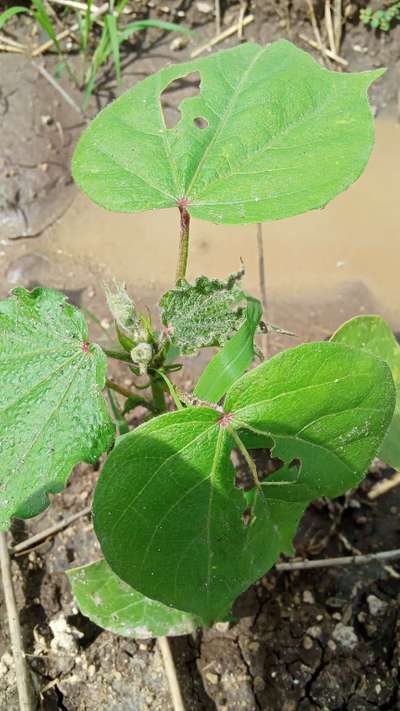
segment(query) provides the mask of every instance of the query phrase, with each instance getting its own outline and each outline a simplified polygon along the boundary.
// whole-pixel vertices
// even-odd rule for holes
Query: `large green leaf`
[[[384,360],[390,368],[396,388],[396,406],[392,421],[379,453],[380,457],[389,465],[395,468],[400,468],[400,349],[389,325],[379,316],[358,316],[345,323],[333,336],[331,340],[359,349],[364,350]]]
[[[161,320],[168,331],[172,343],[184,354],[194,354],[202,347],[221,346],[237,331],[245,320],[246,306],[246,296],[241,288],[240,282],[245,270],[241,270],[229,276],[227,280],[223,281],[202,276],[196,279],[193,285],[182,279],[174,289],[165,292],[160,301]]]
[[[198,615],[206,622],[225,616],[236,596],[270,567],[282,551],[289,552],[298,521],[307,503],[321,495],[337,496],[356,484],[379,448],[393,414],[395,395],[390,370],[384,362],[368,354],[328,342],[304,345],[282,353],[243,376],[228,392],[223,412],[207,407],[191,408],[164,415],[141,426],[123,437],[106,462],[96,489],[94,501],[94,524],[104,554],[111,568],[123,579],[145,595]],[[248,526],[249,498],[234,483],[234,472],[230,457],[231,450],[236,444],[234,437],[246,430],[266,436],[266,445],[274,441],[273,456],[282,458],[284,466],[262,484],[262,494],[256,490]]]
[[[247,302],[246,319],[239,330],[210,361],[202,373],[195,387],[194,395],[203,400],[214,403],[218,402],[225,394],[228,389],[250,366],[255,356],[254,338],[262,315],[261,303],[256,299],[249,297]]]
[[[100,561],[67,571],[73,594],[82,613],[98,625],[113,632],[127,637],[144,638],[163,636],[174,636],[188,634],[201,625],[201,621],[194,616],[166,606],[159,602],[145,597],[124,582],[113,572],[105,561]]]
[[[366,165],[374,140],[373,122],[367,99],[367,90],[372,81],[381,75],[381,70],[356,74],[330,72],[324,69],[306,53],[283,39],[264,47],[249,43],[180,65],[169,66],[142,81],[101,112],[81,137],[73,157],[73,175],[80,187],[93,201],[110,210],[132,212],[173,206],[183,200],[192,216],[218,223],[245,223],[284,218],[323,206],[358,178]],[[193,72],[199,72],[201,79],[200,95],[184,99],[180,104],[181,118],[174,128],[166,128],[159,97],[170,83]],[[201,116],[209,125],[200,129],[195,121]]]
[[[7,528],[11,515],[26,518],[37,514],[48,505],[48,493],[61,491],[73,466],[82,461],[95,462],[98,456],[112,444],[114,429],[101,391],[105,384],[106,360],[99,346],[89,344],[86,323],[81,313],[68,303],[64,295],[51,289],[38,289],[31,292],[16,288],[10,298],[0,302],[0,493],[0,529]]]

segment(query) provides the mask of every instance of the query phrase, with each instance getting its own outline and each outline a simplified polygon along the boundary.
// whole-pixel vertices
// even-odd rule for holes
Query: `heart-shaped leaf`
[[[358,316],[345,323],[333,336],[332,340],[370,353],[384,360],[390,368],[396,388],[396,406],[392,421],[379,453],[380,457],[390,466],[394,468],[400,468],[400,348],[389,325],[379,316]]]
[[[284,218],[323,206],[357,179],[366,165],[374,140],[373,124],[367,98],[367,89],[371,82],[382,74],[381,70],[356,74],[330,72],[324,69],[307,54],[284,39],[264,47],[249,43],[180,65],[169,66],[142,81],[101,112],[81,137],[73,157],[73,175],[79,186],[93,201],[110,210],[132,212],[185,204],[192,216],[218,223],[247,223]],[[170,83],[197,71],[201,78],[200,95],[185,99],[180,103],[181,119],[174,128],[166,128],[159,96]],[[198,128],[199,117],[207,127]]]
[[[73,593],[80,611],[92,621],[103,628],[124,636],[136,638],[146,638],[164,636],[175,636],[189,634],[202,624],[200,619],[143,596],[120,579],[104,560],[67,571]]]
[[[1,379],[0,400],[0,529],[8,528],[10,516],[25,518],[36,515],[48,505],[48,493],[61,491],[74,465],[83,461],[92,463],[112,444],[114,429],[101,391],[105,384],[106,358],[98,345],[89,345],[87,326],[81,313],[68,303],[64,295],[53,290],[38,288],[31,292],[21,289],[15,289],[10,298],[0,302],[0,375]]]
[[[94,503],[94,523],[106,560],[119,576],[143,594],[200,616],[206,623],[226,616],[235,597],[274,564],[281,551],[289,552],[298,521],[306,505],[320,495],[335,496],[355,485],[379,448],[392,417],[395,397],[393,382],[388,365],[372,356],[341,345],[328,342],[304,345],[285,352],[262,364],[239,379],[228,392],[223,412],[208,407],[190,408],[165,415],[145,424],[123,437],[106,462],[96,489]],[[281,468],[258,487],[247,493],[235,486],[230,453],[242,431],[265,437],[268,448],[273,444],[273,457],[281,458]]]

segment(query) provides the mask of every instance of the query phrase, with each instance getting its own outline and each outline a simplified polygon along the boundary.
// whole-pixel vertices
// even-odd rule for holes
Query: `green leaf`
[[[253,298],[248,298],[247,304],[246,319],[240,329],[210,361],[200,377],[194,391],[194,395],[202,400],[214,403],[218,402],[225,394],[228,389],[250,366],[255,356],[254,337],[262,315],[262,307],[260,302]]]
[[[300,346],[280,354],[243,376],[228,392],[223,413],[208,407],[190,408],[164,415],[141,426],[123,437],[106,462],[96,488],[94,500],[94,524],[105,558],[116,574],[143,594],[199,616],[207,623],[226,616],[235,597],[269,569],[282,552],[289,552],[298,521],[308,502],[322,495],[335,496],[356,485],[382,442],[393,413],[395,395],[390,370],[384,362],[368,354],[337,344],[327,342]],[[238,434],[248,431],[265,437],[267,446],[274,442],[273,455],[282,459],[283,467],[264,481],[260,492],[254,490],[249,523],[248,495],[234,485],[234,469],[229,455],[236,445],[231,430]]]
[[[245,312],[246,296],[241,288],[240,282],[245,270],[241,269],[237,273],[230,275],[226,281],[221,281],[217,279],[209,279],[204,276],[199,277],[193,286],[184,279],[173,289],[165,293],[160,301],[161,319],[168,332],[172,342],[179,349],[182,354],[195,354],[201,347],[221,346],[239,329],[245,319]]]
[[[79,462],[94,462],[113,442],[114,428],[101,392],[105,384],[106,358],[98,345],[89,345],[87,326],[81,313],[68,303],[64,295],[52,290],[39,288],[29,292],[23,289],[15,289],[9,299],[0,302],[0,448],[1,460],[0,483],[0,529],[8,528],[10,516],[26,518],[37,514],[48,505],[48,493],[60,492],[73,468]]]
[[[101,112],[82,135],[75,152],[72,165],[74,178],[83,191],[97,204],[114,211],[133,212],[175,206],[184,199],[191,216],[219,223],[247,223],[284,218],[326,205],[332,198],[349,187],[361,174],[368,160],[374,141],[373,121],[367,98],[367,87],[382,74],[381,70],[356,74],[331,72],[324,69],[306,53],[284,39],[264,47],[249,43],[180,65],[169,66],[142,81]],[[180,105],[181,119],[174,128],[166,128],[159,97],[170,83],[198,71],[201,78],[200,95],[184,99]],[[206,120],[208,126],[200,129],[195,120],[200,117]]]
[[[13,16],[20,13],[26,13],[31,14],[29,10],[25,7],[21,6],[15,6],[11,7],[0,14],[0,28],[1,30],[4,26],[11,18]]]
[[[391,370],[396,389],[396,406],[391,424],[379,453],[380,458],[393,468],[400,468],[400,349],[389,325],[379,316],[359,316],[350,320],[340,327],[331,340],[371,353],[384,360]]]
[[[103,628],[124,636],[136,638],[146,638],[162,636],[173,636],[189,634],[202,624],[200,620],[194,616],[166,606],[161,603],[143,596],[115,575],[105,561],[99,561],[88,565],[66,571],[69,578],[73,593],[80,611],[92,621]]]

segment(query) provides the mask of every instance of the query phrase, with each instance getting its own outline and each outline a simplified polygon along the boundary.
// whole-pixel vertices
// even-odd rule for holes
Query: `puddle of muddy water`
[[[381,119],[377,123],[377,140],[369,165],[358,182],[324,209],[286,220],[266,223],[263,227],[267,282],[273,313],[270,319],[276,322],[276,315],[285,319],[284,327],[293,327],[299,319],[304,324],[316,318],[323,321],[327,329],[334,328],[345,318],[363,311],[378,311],[389,318],[395,328],[400,329],[400,286],[399,282],[400,250],[399,226],[400,222],[400,126],[393,121]],[[106,212],[88,201],[83,195],[78,195],[72,206],[58,222],[43,235],[32,242],[32,249],[50,255],[55,253],[95,268],[108,279],[111,275],[126,282],[137,292],[143,291],[159,295],[173,283],[178,242],[178,211],[168,210],[130,215]],[[246,267],[246,287],[254,293],[258,293],[258,273],[255,225],[237,226],[221,226],[193,220],[192,225],[189,278],[202,274],[222,277],[238,269],[242,257]]]

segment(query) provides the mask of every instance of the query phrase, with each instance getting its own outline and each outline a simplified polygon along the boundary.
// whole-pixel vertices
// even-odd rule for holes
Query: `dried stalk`
[[[329,49],[325,48],[324,52],[328,58],[343,66],[348,66],[348,61],[332,52]],[[318,44],[303,34],[299,34],[299,37],[305,42],[313,48],[319,50],[320,48]]]
[[[194,58],[201,54],[205,51],[211,48],[237,32],[239,28],[239,24],[240,23],[236,22],[229,28],[217,35],[205,44],[193,50],[190,56]],[[254,19],[254,15],[249,15],[242,21],[242,27],[244,27],[251,23]]]
[[[354,564],[355,565],[367,564],[375,561],[380,562],[388,560],[400,559],[400,549],[393,550],[361,555],[357,555],[333,558],[297,561],[280,563],[275,566],[276,570],[280,571],[289,571],[304,570],[328,567],[340,567]]]
[[[324,16],[327,33],[329,42],[330,50],[336,54],[337,50],[335,42],[334,30],[331,11],[330,0],[325,0],[325,12]]]
[[[164,669],[166,674],[172,700],[174,711],[185,711],[185,708],[177,675],[176,669],[171,650],[168,637],[160,637],[157,641],[163,661]]]
[[[0,563],[4,596],[9,626],[12,650],[15,666],[16,678],[20,711],[34,711],[30,678],[23,647],[22,638],[12,579],[10,560],[7,543],[6,533],[0,531]]]
[[[371,489],[368,493],[368,497],[370,500],[374,500],[392,489],[400,485],[400,471],[398,471],[390,478],[381,481],[371,488]]]
[[[54,535],[58,532],[66,528],[75,521],[91,512],[91,506],[87,506],[79,512],[74,514],[70,517],[62,520],[38,533],[19,543],[14,546],[10,547],[9,552],[12,554],[18,554],[26,550],[26,552],[38,543],[45,540]]]

